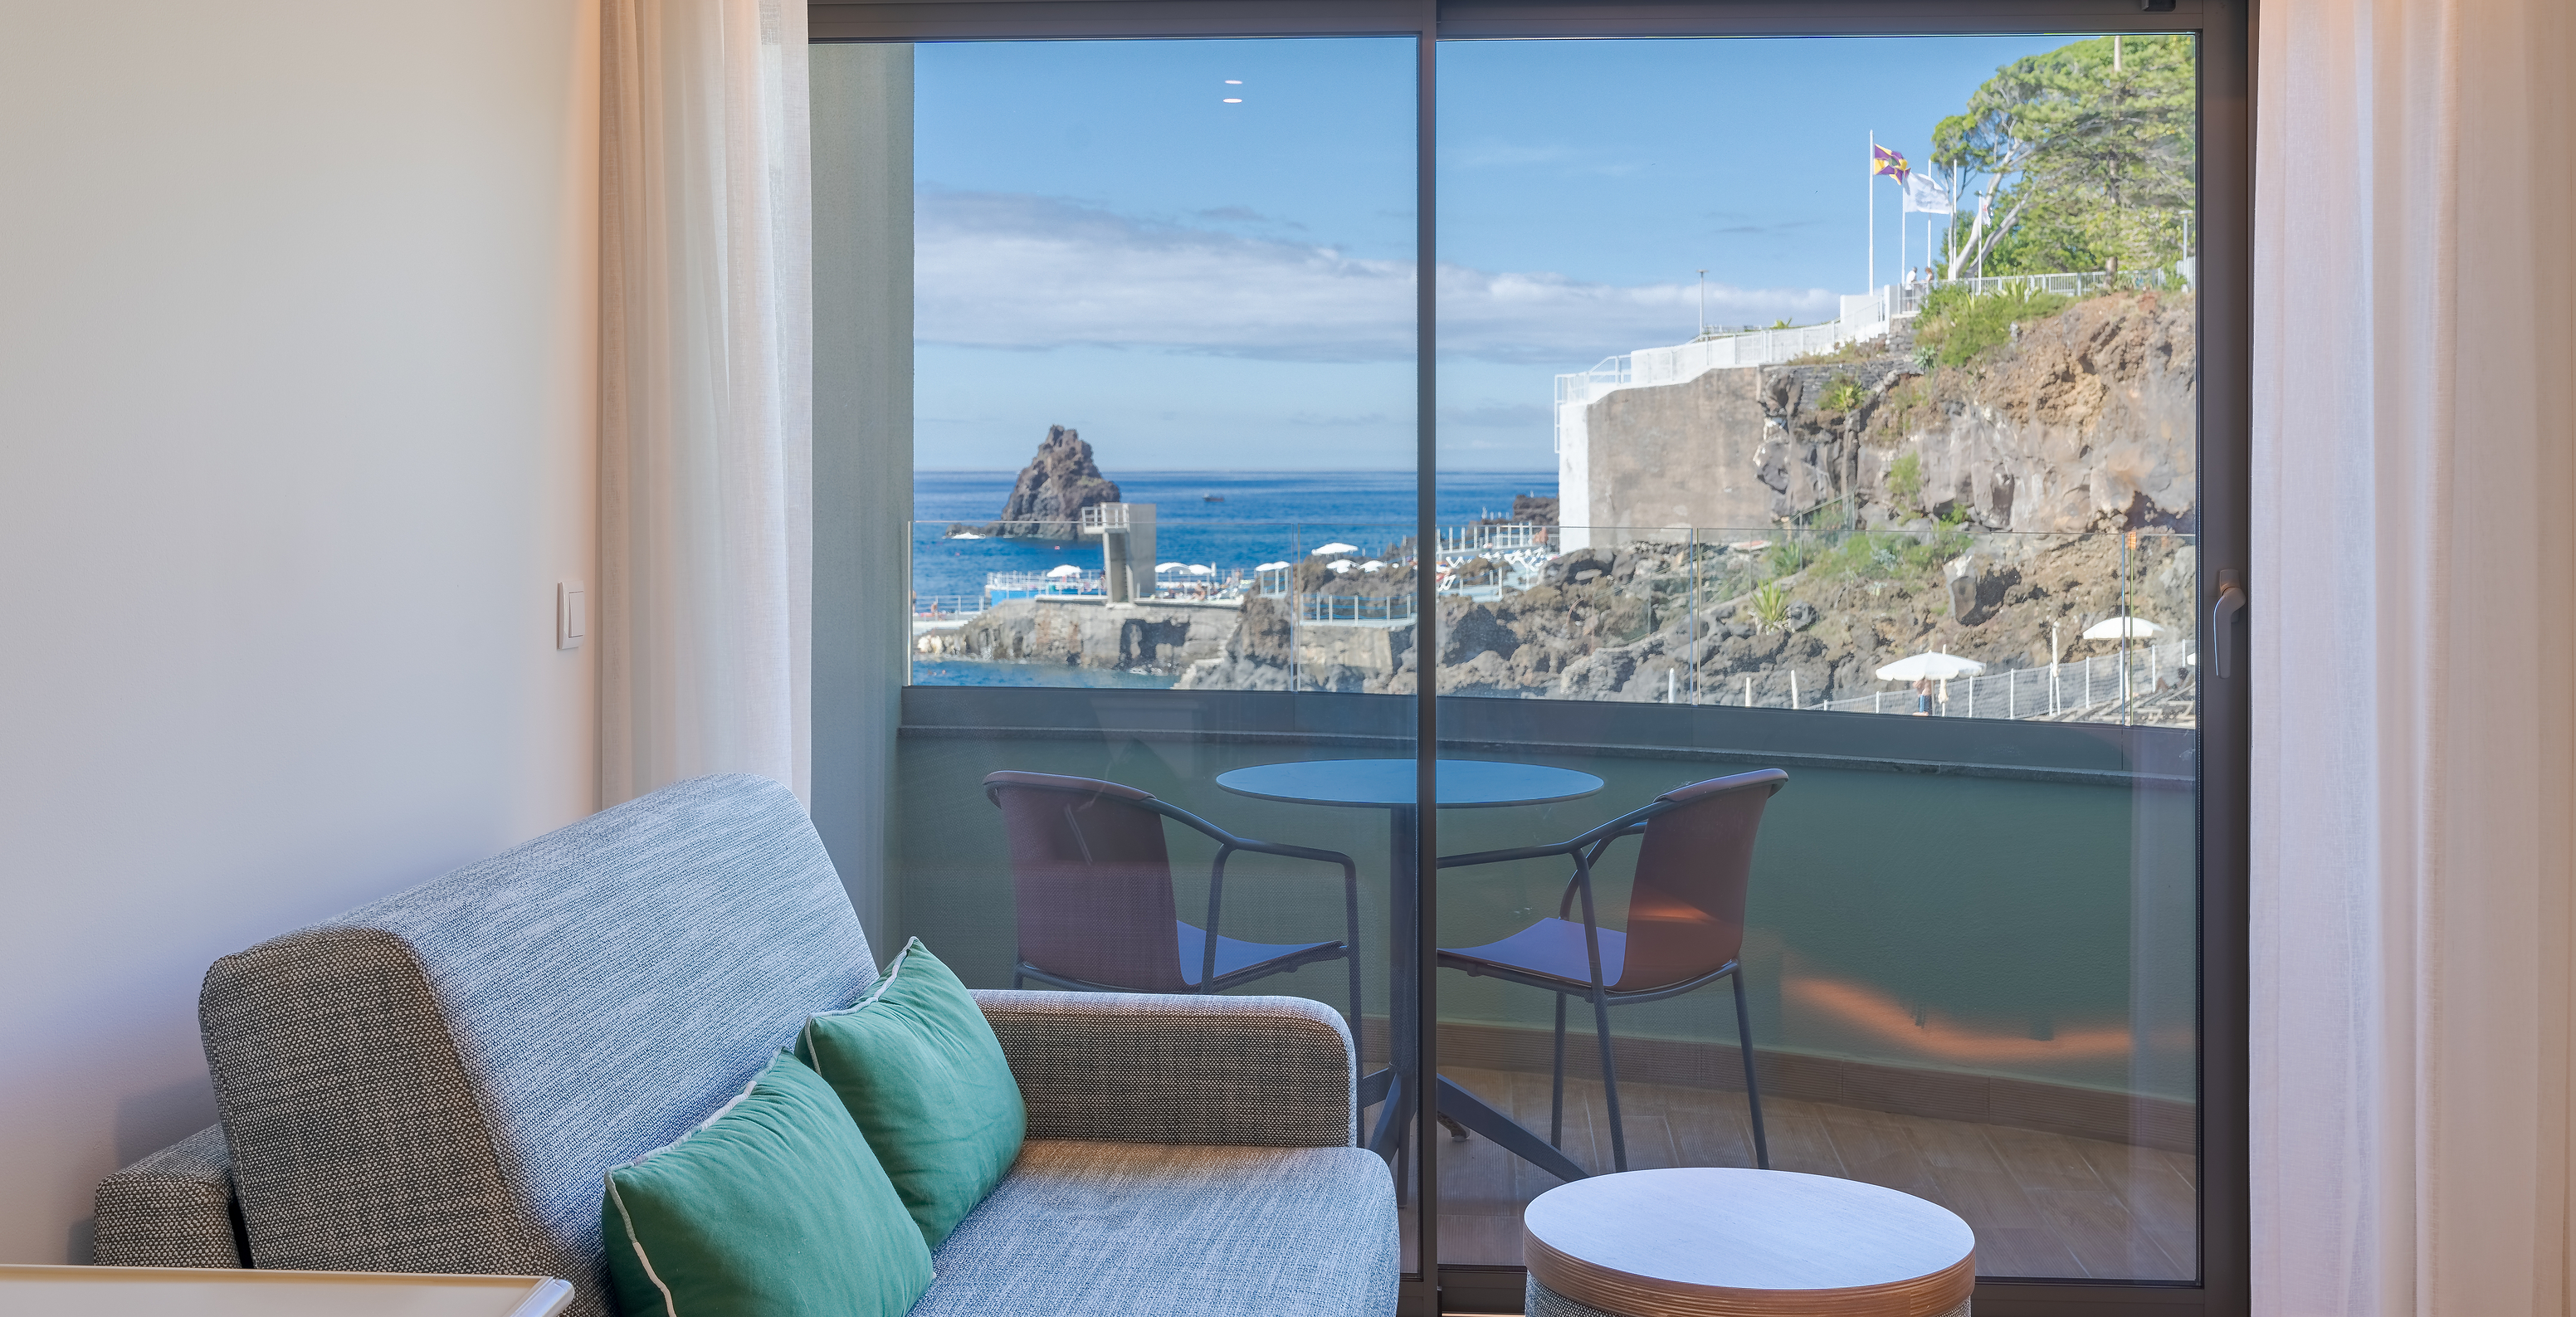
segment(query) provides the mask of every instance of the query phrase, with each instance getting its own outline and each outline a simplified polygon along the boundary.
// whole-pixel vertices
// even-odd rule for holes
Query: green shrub
[[[1899,499],[1910,503],[1918,498],[1924,486],[1919,454],[1910,451],[1899,456],[1889,467],[1886,478],[1887,489]]]
[[[2050,316],[2070,304],[2073,299],[2056,294],[2019,290],[1973,297],[1963,288],[1951,284],[1935,289],[1926,299],[1914,330],[1919,350],[1936,366],[1962,366],[2011,339],[2012,326]]]
[[[1859,406],[1866,397],[1866,391],[1858,380],[1847,374],[1838,374],[1829,382],[1818,403],[1819,411],[1826,414],[1846,413]]]
[[[1914,535],[1895,532],[1865,532],[1848,536],[1823,558],[1818,569],[1827,575],[1845,578],[1897,580],[1920,576],[1936,570],[1941,562],[1955,555],[1937,534],[1930,545],[1919,541]]]
[[[1758,629],[1765,632],[1787,629],[1788,598],[1786,593],[1775,581],[1764,585],[1754,592],[1749,605]]]
[[[1766,563],[1770,576],[1786,576],[1803,569],[1813,558],[1813,553],[1809,546],[1795,539],[1788,539],[1773,546],[1766,556]]]

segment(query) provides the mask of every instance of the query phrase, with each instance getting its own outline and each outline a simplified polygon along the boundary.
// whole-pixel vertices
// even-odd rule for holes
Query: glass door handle
[[[2208,640],[2216,678],[2225,679],[2231,675],[2229,659],[2232,637],[2229,625],[2246,606],[2247,596],[2242,584],[2240,571],[2227,569],[2219,572],[2217,578],[2217,595],[2212,607]]]

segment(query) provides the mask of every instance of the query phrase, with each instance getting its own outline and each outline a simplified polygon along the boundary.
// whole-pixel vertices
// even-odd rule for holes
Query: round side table
[[[1973,1232],[1957,1215],[1903,1192],[1850,1180],[1787,1172],[1721,1168],[1641,1170],[1593,1177],[1553,1188],[1529,1204],[1524,1219],[1528,1317],[1966,1317],[1975,1279]]]

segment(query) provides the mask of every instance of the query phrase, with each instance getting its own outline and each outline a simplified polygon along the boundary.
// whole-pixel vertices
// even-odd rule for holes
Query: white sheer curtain
[[[2266,1314],[2553,1314],[2569,1312],[2571,807],[2576,805],[2576,626],[2570,407],[2576,407],[2569,170],[2571,37],[2568,0],[2264,0],[2259,19],[2252,604],[2254,697],[2252,1127],[2255,1312]]]
[[[811,544],[811,281],[806,23],[804,0],[603,0],[601,554],[592,642],[600,646],[602,804],[612,804],[686,777],[721,771],[757,772],[807,792]]]

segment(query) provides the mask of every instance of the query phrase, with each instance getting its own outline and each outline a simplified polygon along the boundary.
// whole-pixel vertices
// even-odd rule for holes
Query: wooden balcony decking
[[[1858,1179],[1915,1194],[1953,1209],[1976,1231],[1980,1275],[2173,1281],[2194,1277],[2195,1165],[2188,1154],[2005,1126],[1897,1114],[1791,1098],[1767,1099],[1764,1104],[1773,1168]],[[1520,1209],[1559,1181],[1477,1137],[1459,1143],[1440,1132],[1440,1247],[1444,1264],[1520,1266]],[[1753,1165],[1750,1130],[1741,1093],[1646,1083],[1622,1083],[1622,1109],[1630,1168]],[[1444,1068],[1444,1074],[1543,1135],[1547,1129],[1550,1084],[1544,1073]],[[1606,1109],[1598,1081],[1568,1075],[1564,1149],[1585,1169],[1612,1169]]]

